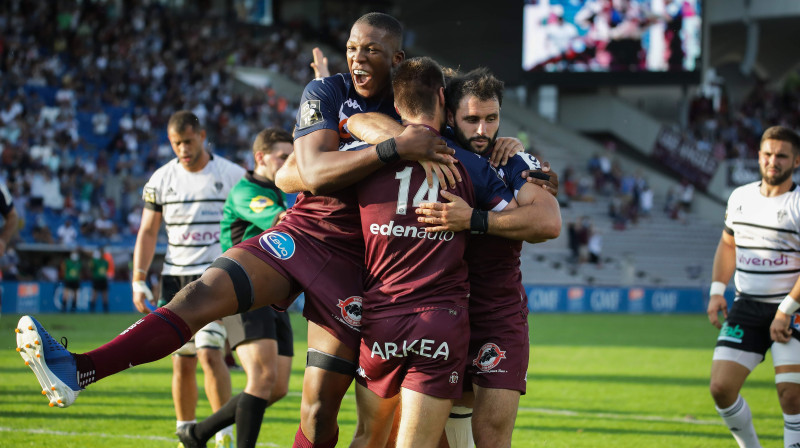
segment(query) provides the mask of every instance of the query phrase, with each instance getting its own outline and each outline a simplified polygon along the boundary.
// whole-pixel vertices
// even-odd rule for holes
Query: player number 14
[[[411,181],[412,167],[410,166],[396,173],[395,178],[400,181],[398,191],[398,195],[396,213],[399,215],[406,215],[408,208],[408,203]],[[412,207],[417,207],[423,202],[438,202],[439,181],[437,176],[433,176],[433,186],[428,186],[427,179],[423,181],[413,198]]]

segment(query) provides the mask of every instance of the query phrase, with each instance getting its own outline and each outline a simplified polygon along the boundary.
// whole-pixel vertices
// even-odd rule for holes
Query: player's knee
[[[721,408],[725,408],[733,404],[738,396],[738,391],[734,390],[726,383],[712,378],[712,379],[709,385],[709,391],[716,405]]]
[[[270,394],[272,403],[274,403],[285,397],[288,393],[288,383],[275,383]]]

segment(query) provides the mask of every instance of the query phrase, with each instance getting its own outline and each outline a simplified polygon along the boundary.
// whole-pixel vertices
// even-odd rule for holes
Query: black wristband
[[[392,138],[379,143],[376,146],[376,150],[379,160],[385,164],[388,164],[396,161],[400,159],[400,157],[397,151],[396,139]]]
[[[488,232],[488,211],[476,209],[473,209],[471,217],[470,230],[475,233],[484,233]]]

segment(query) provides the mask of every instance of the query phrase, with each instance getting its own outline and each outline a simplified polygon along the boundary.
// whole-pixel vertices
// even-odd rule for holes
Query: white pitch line
[[[40,435],[71,436],[82,436],[99,437],[115,439],[146,440],[165,442],[173,442],[177,441],[176,437],[149,436],[143,435],[117,434],[95,433],[80,432],[60,431],[42,429],[26,428],[18,428],[0,427],[0,432],[7,432],[24,433]],[[269,443],[257,443],[257,446],[274,447],[279,447],[280,445]]]
[[[621,420],[635,420],[653,422],[676,423],[683,423],[695,425],[722,425],[723,423],[719,420],[700,420],[688,418],[671,417],[651,416],[644,415],[603,413],[587,412],[558,409],[534,408],[520,407],[519,411],[529,412],[542,414],[557,415],[573,417],[586,417]]]

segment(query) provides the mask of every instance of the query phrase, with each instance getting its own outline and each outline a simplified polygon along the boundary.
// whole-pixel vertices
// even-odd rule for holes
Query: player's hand
[[[463,199],[456,195],[447,191],[443,190],[440,193],[442,197],[451,202],[445,203],[438,202],[432,203],[421,203],[415,211],[419,215],[418,222],[428,224],[425,231],[430,233],[444,231],[461,231],[470,229],[471,218],[473,209]]]
[[[405,160],[417,161],[422,160],[432,161],[444,164],[452,164],[457,161],[452,155],[456,152],[447,146],[444,140],[423,125],[411,125],[406,127],[400,135],[395,138],[398,153],[401,158]],[[457,180],[461,181],[460,176],[456,176]]]
[[[151,305],[155,305],[155,301],[152,292],[144,280],[132,282],[133,296],[133,301],[134,305],[138,311],[144,314],[148,314],[150,311],[145,302],[146,299]]]
[[[511,137],[498,137],[495,142],[494,149],[490,158],[490,162],[494,167],[503,166],[507,164],[508,159],[514,156],[518,152],[524,151],[524,147],[519,139]]]
[[[770,335],[771,339],[777,342],[784,343],[788,342],[791,338],[792,332],[789,326],[793,317],[780,311],[776,311],[776,314],[770,326]]]
[[[707,310],[708,315],[710,323],[718,329],[722,328],[722,324],[719,319],[719,313],[722,313],[723,320],[727,319],[727,302],[723,295],[712,295],[710,298]]]
[[[543,161],[541,170],[525,170],[520,174],[529,182],[539,185],[549,193],[557,197],[559,186],[558,174],[552,170],[549,162]]]
[[[452,188],[456,187],[457,177],[460,182],[460,175],[454,164],[445,164],[427,161],[419,161],[425,171],[428,185],[430,188],[434,188],[433,178],[434,174],[438,178],[440,188],[445,189],[449,186]]]
[[[328,59],[324,55],[322,51],[317,46],[312,50],[313,58],[313,62],[310,63],[311,68],[314,70],[315,78],[321,78],[330,76],[330,72],[328,66]]]

